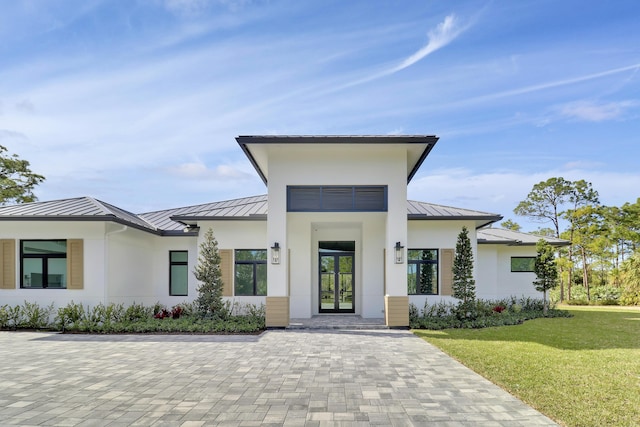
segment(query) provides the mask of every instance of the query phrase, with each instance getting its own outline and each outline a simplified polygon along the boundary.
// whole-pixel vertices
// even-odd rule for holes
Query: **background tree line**
[[[640,197],[633,203],[628,202],[621,206],[606,206],[600,203],[598,192],[592,188],[592,184],[583,180],[569,181],[561,177],[554,177],[534,185],[528,196],[515,207],[514,213],[551,226],[538,229],[535,234],[569,240],[569,245],[557,249],[557,263],[559,274],[557,297],[560,301],[615,303],[630,305],[640,305]],[[520,226],[514,221],[508,220],[500,224],[506,228],[520,232]]]

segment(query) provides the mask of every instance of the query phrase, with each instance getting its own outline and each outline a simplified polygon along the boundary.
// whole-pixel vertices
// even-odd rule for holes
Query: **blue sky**
[[[412,199],[503,214],[532,230],[539,226],[511,213],[535,183],[554,176],[591,181],[606,205],[620,205],[640,197],[640,25],[640,1],[597,2],[545,0],[526,1],[330,0],[123,0],[119,1],[65,0],[0,0],[0,144],[32,163],[32,169],[48,178],[36,191],[40,201],[89,195],[137,213],[266,193],[266,189],[233,139],[241,134],[437,134],[440,140],[408,188]]]

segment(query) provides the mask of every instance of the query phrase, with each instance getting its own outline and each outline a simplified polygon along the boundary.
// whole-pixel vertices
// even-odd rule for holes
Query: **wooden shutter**
[[[220,260],[221,258],[220,267],[221,275],[224,286],[223,287],[223,296],[229,297],[233,295],[233,286],[234,282],[233,277],[234,277],[233,272],[233,250],[229,249],[223,249],[219,250]]]
[[[84,247],[82,239],[69,239],[67,242],[67,289],[80,290],[84,288],[84,259]]]
[[[15,239],[0,239],[0,289],[15,289],[16,285],[15,262],[16,264],[15,249]]]
[[[454,253],[454,249],[440,249],[441,278],[441,295],[450,296],[452,295],[453,275],[452,269],[453,267]]]

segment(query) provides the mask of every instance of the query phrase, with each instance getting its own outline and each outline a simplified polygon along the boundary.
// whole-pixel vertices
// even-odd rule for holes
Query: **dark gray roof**
[[[94,221],[111,221],[127,225],[150,232],[159,232],[157,228],[137,215],[107,203],[88,197],[75,198],[41,202],[30,203],[0,207],[0,220],[27,220]]]
[[[183,232],[185,225],[195,225],[198,221],[209,220],[267,220],[267,195],[254,196],[145,213],[137,215],[107,203],[88,197],[50,201],[0,207],[0,220],[80,220],[113,221],[151,232],[164,235],[190,235]],[[478,227],[501,219],[501,215],[465,209],[444,206],[423,202],[407,201],[408,220],[475,220]]]
[[[408,200],[408,220],[476,220],[476,227],[481,227],[500,220],[504,217],[498,214],[440,205],[430,203]]]
[[[478,244],[502,244],[514,246],[535,246],[536,244],[541,238],[546,240],[550,244],[556,246],[565,246],[570,244],[569,241],[552,237],[542,236],[533,234],[518,232],[510,230],[495,228],[478,229],[477,236]]]
[[[256,196],[197,205],[140,214],[140,216],[164,231],[183,231],[185,224],[194,223],[198,220],[213,219],[261,219],[266,220],[267,206],[267,195]]]

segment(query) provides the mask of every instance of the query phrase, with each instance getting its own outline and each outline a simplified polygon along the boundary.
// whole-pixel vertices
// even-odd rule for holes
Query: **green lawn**
[[[640,426],[640,310],[614,307],[563,307],[571,312],[575,317],[530,320],[521,325],[471,330],[451,329],[440,331],[416,330],[416,334],[561,424],[569,426]]]

